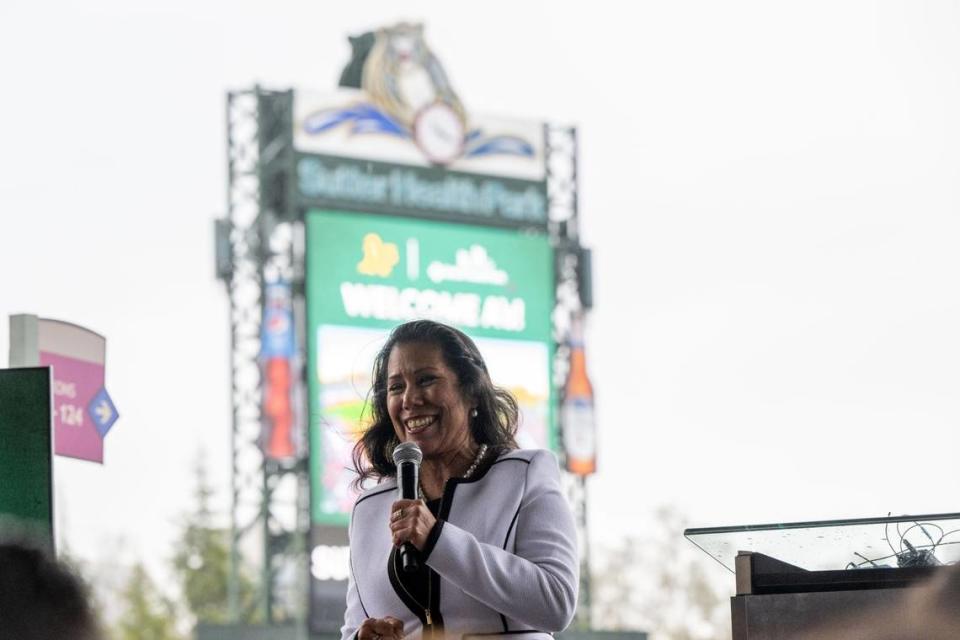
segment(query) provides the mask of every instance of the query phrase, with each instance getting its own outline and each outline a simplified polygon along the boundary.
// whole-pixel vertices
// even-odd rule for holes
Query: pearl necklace
[[[484,443],[480,445],[477,453],[473,461],[464,474],[459,479],[465,480],[469,479],[475,472],[479,465],[482,461],[488,449],[488,445]],[[422,500],[427,500],[420,486],[418,484],[418,497]]]
[[[470,478],[476,470],[486,453],[488,447],[485,443],[480,445],[476,456],[472,463],[461,477],[461,478],[465,480]]]

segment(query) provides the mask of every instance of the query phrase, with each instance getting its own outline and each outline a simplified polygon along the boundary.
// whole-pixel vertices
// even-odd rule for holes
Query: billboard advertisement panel
[[[260,355],[262,394],[261,416],[262,420],[261,446],[266,458],[287,464],[294,464],[303,447],[297,436],[300,432],[301,416],[301,387],[295,383],[299,378],[301,361],[296,344],[292,287],[288,281],[281,279],[265,283],[263,294],[263,318],[261,326],[261,351]]]
[[[308,386],[310,399],[311,511],[314,525],[346,526],[354,499],[351,452],[369,414],[365,409],[373,359],[392,327],[410,319],[429,318],[456,326],[474,338],[488,365],[494,383],[511,391],[519,400],[522,416],[518,440],[521,447],[558,447],[551,373],[553,351],[551,316],[554,303],[553,251],[545,235],[500,229],[367,214],[314,210],[307,212],[307,276]]]

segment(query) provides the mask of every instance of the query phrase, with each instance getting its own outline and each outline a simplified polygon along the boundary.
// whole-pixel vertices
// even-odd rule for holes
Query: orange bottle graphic
[[[595,421],[594,416],[594,397],[592,385],[587,375],[586,360],[583,338],[582,322],[579,316],[573,320],[570,336],[570,371],[566,382],[561,412],[562,420],[562,438],[566,456],[568,471],[578,475],[589,475],[596,471]]]

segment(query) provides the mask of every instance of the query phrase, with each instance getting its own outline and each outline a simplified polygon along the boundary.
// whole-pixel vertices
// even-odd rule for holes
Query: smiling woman
[[[372,375],[373,383],[369,400],[372,422],[354,449],[354,464],[359,473],[358,486],[370,479],[382,479],[394,476],[396,472],[392,459],[393,447],[409,438],[422,446],[425,458],[421,474],[426,485],[435,467],[457,466],[456,454],[467,458],[463,468],[469,465],[478,446],[485,443],[492,450],[489,455],[515,449],[519,412],[517,402],[510,393],[493,385],[483,359],[473,340],[458,330],[438,322],[419,320],[400,325],[394,329],[375,358]],[[433,439],[426,433],[423,441],[412,436],[403,420],[435,416],[443,419],[445,410],[454,412],[467,407],[463,415],[449,415],[431,431]],[[451,443],[450,437],[457,433],[461,434],[460,440]],[[450,450],[453,444],[461,445],[460,449]],[[441,461],[438,455],[441,451],[447,454]]]
[[[548,451],[516,449],[517,400],[491,382],[484,360],[472,340],[455,328],[422,319],[396,327],[375,359],[369,403],[373,420],[353,450],[359,485],[374,479],[378,483],[361,494],[353,509],[350,527],[350,571],[343,639],[378,640],[418,632],[423,637],[458,637],[476,634],[524,634],[524,640],[535,640],[566,628],[576,608],[579,563],[573,519],[560,487],[557,459]],[[397,485],[392,453],[401,442],[415,442],[423,452],[419,500],[396,500]],[[420,554],[420,570],[411,574],[399,570],[397,548],[408,541]]]
[[[474,443],[469,431],[469,417],[478,413],[475,406],[476,399],[462,395],[457,375],[445,363],[439,345],[426,343],[398,343],[392,349],[388,361],[387,408],[398,442],[412,441],[419,445],[427,463],[421,476],[422,490],[427,497],[439,497],[444,481],[466,468],[474,458],[479,447]]]

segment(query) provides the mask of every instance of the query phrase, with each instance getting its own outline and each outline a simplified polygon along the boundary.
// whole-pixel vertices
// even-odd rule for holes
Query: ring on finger
[[[393,520],[398,520],[403,518],[403,508],[401,508],[397,510],[391,515],[393,516]]]

